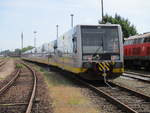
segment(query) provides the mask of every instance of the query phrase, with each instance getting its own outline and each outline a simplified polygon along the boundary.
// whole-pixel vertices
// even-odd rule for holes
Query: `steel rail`
[[[130,88],[123,86],[121,86],[113,82],[110,82],[110,84],[116,87],[118,87],[125,91],[131,92],[133,94],[140,97],[141,98],[146,99],[144,100],[150,101],[150,96],[143,94]]]
[[[89,83],[86,82],[82,80],[76,79],[78,81],[88,87],[92,90],[99,94],[107,100],[112,104],[114,105],[115,103],[115,107],[116,105],[119,109],[123,110],[122,109],[127,112],[130,113],[138,113],[138,112],[134,110],[120,101],[116,99],[112,96],[106,93],[100,89],[98,89],[98,88],[94,86]]]
[[[140,74],[142,73],[137,73],[133,72],[125,71],[126,74],[131,74],[136,75],[147,78],[150,78],[150,74],[148,77],[148,75]]]
[[[25,113],[31,113],[34,100],[35,96],[37,83],[37,79],[35,71],[28,65],[24,63],[21,63],[24,65],[31,71],[34,77],[34,80],[32,92],[28,105],[28,106]]]
[[[150,78],[146,76],[144,76],[146,77],[135,74],[135,77],[133,76],[123,74],[122,76],[127,77],[138,80],[143,82],[150,83]],[[136,76],[137,76],[137,77],[136,78]],[[140,78],[139,79],[139,77],[140,77]],[[143,78],[143,79],[142,80],[142,78]],[[144,78],[145,78],[145,79],[144,80]]]
[[[15,75],[7,84],[0,89],[0,95],[4,93],[9,87],[10,89],[10,87],[15,81],[18,77],[20,72],[20,69],[18,69],[14,75]]]
[[[1,62],[0,63],[0,67],[4,65],[7,61],[3,61]]]

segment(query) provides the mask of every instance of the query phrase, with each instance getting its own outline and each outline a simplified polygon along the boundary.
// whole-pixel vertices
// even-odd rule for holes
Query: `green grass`
[[[99,109],[98,111],[97,108],[92,106],[91,102],[84,96],[82,94],[80,90],[80,87],[78,87],[73,83],[60,74],[56,72],[49,72],[48,70],[38,66],[35,66],[37,71],[41,72],[44,77],[46,84],[48,85],[50,97],[51,97],[50,102],[52,98],[53,100],[52,105],[54,109],[54,113],[99,113]],[[76,107],[78,106],[84,106],[82,107]]]
[[[19,69],[23,68],[23,65],[21,64],[16,64],[16,68]]]
[[[37,67],[37,70],[41,72],[45,75],[45,79],[48,83],[49,85],[54,86],[61,86],[61,85],[65,86],[72,85],[70,86],[75,85],[70,81],[68,80],[63,76],[56,72],[50,72],[45,69],[41,67]]]
[[[68,103],[68,104],[73,105],[79,105],[81,103],[79,99],[77,99],[73,98],[69,100]]]

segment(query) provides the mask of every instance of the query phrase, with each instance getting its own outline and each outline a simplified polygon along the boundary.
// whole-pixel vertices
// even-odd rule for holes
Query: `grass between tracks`
[[[99,113],[99,112],[96,107],[92,104],[90,100],[81,93],[81,88],[77,86],[76,86],[71,82],[68,80],[67,80],[62,76],[57,73],[53,72],[49,72],[42,68],[38,67],[38,71],[42,72],[45,78],[45,80],[49,88],[49,92],[50,96],[51,97],[53,101],[52,106],[54,110],[54,113]]]

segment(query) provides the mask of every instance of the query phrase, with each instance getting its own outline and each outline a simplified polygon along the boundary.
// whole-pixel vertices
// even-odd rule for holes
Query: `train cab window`
[[[77,37],[73,37],[72,41],[73,43],[73,52],[76,53],[77,53]]]
[[[139,43],[143,43],[144,39],[145,38],[139,38]]]
[[[144,42],[147,42],[147,38],[144,38]]]
[[[138,39],[135,39],[134,42],[134,44],[138,44]]]
[[[150,37],[145,37],[144,40],[144,42],[150,42]]]
[[[127,45],[127,41],[124,41],[124,45]]]
[[[143,39],[142,38],[138,38],[137,44],[138,43],[139,44],[143,42]]]
[[[129,40],[129,45],[133,44],[133,40]]]
[[[130,45],[130,42],[132,41],[128,40],[127,43],[127,45]]]
[[[127,40],[126,43],[126,45],[130,45],[130,40]]]
[[[131,44],[134,44],[134,39],[132,39],[131,42]]]
[[[150,37],[146,37],[148,38],[148,42],[150,42]]]
[[[137,43],[136,42],[136,40],[133,40],[133,44]]]

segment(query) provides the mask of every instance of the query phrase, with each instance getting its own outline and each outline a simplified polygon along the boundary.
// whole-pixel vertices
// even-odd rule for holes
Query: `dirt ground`
[[[46,71],[45,69],[37,67],[37,71],[38,69],[45,79],[46,84],[47,82],[48,89],[47,93],[48,93],[50,98],[49,99],[47,98],[51,103],[51,105],[53,109],[53,113],[102,113],[97,107],[96,105],[91,102],[91,100],[83,95],[81,89],[83,89],[79,86],[78,86],[65,78],[58,73],[57,73],[50,71]]]
[[[0,81],[3,80],[13,72],[15,71],[15,61],[12,59],[7,59],[7,63],[1,67],[0,68]]]

